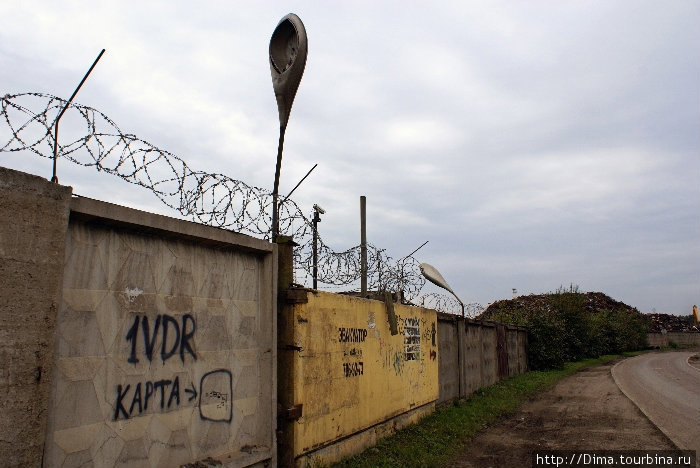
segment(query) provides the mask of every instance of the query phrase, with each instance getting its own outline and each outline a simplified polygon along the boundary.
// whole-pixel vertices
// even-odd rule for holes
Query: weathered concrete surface
[[[457,319],[447,318],[438,315],[438,351],[439,373],[439,403],[443,403],[456,398],[459,393],[459,371],[457,354],[458,352],[458,337],[457,339],[458,328]]]
[[[448,402],[459,397],[466,397],[478,390],[499,381],[497,351],[497,328],[495,323],[461,319],[453,315],[438,313],[438,344],[440,403]],[[515,375],[527,371],[527,333],[525,329],[506,326],[506,333],[508,364],[508,375]],[[459,392],[459,360],[458,351],[461,345],[457,333],[462,333],[461,346],[462,375],[461,396]]]
[[[627,359],[617,364],[612,370],[612,375],[620,388],[644,413],[661,430],[682,450],[693,450],[700,454],[700,370],[690,364],[689,359],[695,355],[696,351],[691,352],[670,352],[646,354]]]
[[[672,342],[682,346],[700,346],[700,333],[678,332],[668,332],[666,333],[649,333],[647,336],[649,346],[654,347],[667,347]]]
[[[84,466],[172,467],[210,458],[232,467],[253,465],[265,461],[275,463],[276,382],[275,377],[276,345],[275,248],[269,243],[222,230],[87,199],[74,199],[65,244],[65,267],[56,330],[56,345],[44,466]]]
[[[42,458],[52,366],[55,321],[59,300],[71,188],[58,185],[39,177],[0,167],[0,274],[0,394],[0,410],[2,417],[0,428],[0,457],[3,466],[39,467]]]
[[[438,397],[438,334],[435,310],[394,304],[399,334],[391,335],[385,302],[315,291],[302,291],[307,302],[287,305],[280,317],[280,379],[291,379],[287,394],[279,396],[284,408],[303,404],[301,417],[280,427],[292,448],[296,465],[304,465],[316,456],[326,463],[331,463],[366,447],[376,439],[375,435],[354,437],[361,433],[394,418],[392,423],[380,431],[384,435],[432,410]],[[408,412],[408,417],[395,418]]]

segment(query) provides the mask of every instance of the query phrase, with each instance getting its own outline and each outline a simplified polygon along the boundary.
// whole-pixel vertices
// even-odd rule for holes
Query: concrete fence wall
[[[0,394],[0,410],[2,417],[0,428],[0,459],[5,466],[35,467],[41,465],[52,373],[56,317],[60,302],[63,264],[71,194],[71,188],[48,183],[45,179],[0,167],[0,266]]]
[[[654,347],[662,347],[669,346],[672,342],[682,346],[700,346],[700,333],[682,332],[669,332],[665,333],[649,333],[647,338],[649,346]]]
[[[435,310],[392,304],[396,321],[396,334],[391,334],[390,313],[385,302],[317,291],[297,290],[280,310],[280,389],[279,400],[286,412],[280,420],[279,426],[281,441],[280,460],[286,466],[307,466],[314,458],[329,464],[375,443],[377,439],[432,412],[438,396],[438,334]]]
[[[70,198],[70,190],[39,178],[4,169],[0,170],[1,207],[4,218],[13,222],[1,223],[0,262],[4,345],[0,350],[4,417],[9,419],[0,429],[0,454],[4,466],[41,466],[89,466],[174,467],[208,458],[228,467],[276,464],[276,247],[270,243],[222,230],[82,198]]]
[[[302,467],[319,462],[329,464],[361,451],[381,438],[435,410],[435,405],[468,395],[501,379],[527,371],[527,334],[525,329],[488,322],[466,320],[424,308],[394,304],[390,307],[386,302],[304,289],[280,290],[279,321],[279,400],[281,408],[278,426],[280,443],[279,456],[281,465]],[[391,308],[396,316],[397,334],[391,335]]]
[[[477,390],[492,384],[503,378],[527,371],[527,333],[525,329],[488,322],[483,322],[461,318],[453,315],[437,313],[438,323],[439,403],[444,403],[459,397],[466,397]],[[502,331],[499,340],[499,326]]]
[[[304,466],[317,460],[328,463],[357,452],[433,411],[437,403],[465,396],[504,377],[526,371],[527,335],[522,329],[460,319],[428,309],[291,287],[291,245],[277,245],[227,231],[71,195],[71,190],[37,177],[0,167],[0,214],[8,222],[0,223],[0,312],[2,319],[0,350],[0,403],[5,421],[0,427],[0,458],[5,466],[92,466],[175,467],[212,459],[224,466]],[[278,250],[288,259],[278,264]]]

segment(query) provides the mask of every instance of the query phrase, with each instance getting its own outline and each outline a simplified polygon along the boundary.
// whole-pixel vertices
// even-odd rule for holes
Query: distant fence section
[[[438,325],[439,396],[438,403],[445,403],[457,398],[465,398],[478,389],[491,385],[501,379],[527,371],[527,332],[525,328],[468,319],[464,320],[453,315],[437,313]]]
[[[683,346],[700,346],[700,333],[694,332],[669,332],[665,333],[649,333],[647,336],[648,343],[650,347],[665,347],[669,346],[673,343]]]
[[[13,323],[2,327],[14,350],[9,358],[4,347],[0,359],[3,375],[2,383],[3,407],[14,422],[0,429],[3,441],[15,440],[13,445],[0,445],[5,466],[89,466],[173,467],[209,459],[230,467],[276,464],[276,250],[273,244],[239,234],[83,198],[70,198],[70,189],[33,176],[0,168],[0,187],[4,219],[0,252],[3,321],[9,316]]]

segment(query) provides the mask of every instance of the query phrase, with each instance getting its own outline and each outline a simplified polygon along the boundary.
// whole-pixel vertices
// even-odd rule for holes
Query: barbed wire
[[[57,157],[119,177],[127,182],[151,190],[162,203],[196,222],[269,239],[271,232],[272,193],[268,190],[252,186],[224,175],[193,170],[179,157],[131,134],[123,133],[109,117],[94,108],[70,102],[63,119],[82,122],[84,126],[77,139],[57,146]],[[54,136],[52,130],[56,118],[66,104],[66,100],[44,93],[22,93],[3,96],[0,127],[0,152],[17,152],[28,151],[45,158],[53,158]],[[432,293],[421,300],[420,293],[425,283],[418,267],[418,261],[412,256],[394,259],[371,243],[368,247],[368,288],[372,290],[403,291],[404,298],[415,303],[429,303],[431,307],[442,311],[461,313],[458,303],[446,296]],[[308,284],[312,276],[313,260],[313,224],[292,199],[286,199],[280,206],[280,233],[291,236],[299,244],[294,251],[296,280]],[[318,238],[318,281],[328,285],[349,286],[360,280],[360,246],[355,246],[345,251],[335,252]]]

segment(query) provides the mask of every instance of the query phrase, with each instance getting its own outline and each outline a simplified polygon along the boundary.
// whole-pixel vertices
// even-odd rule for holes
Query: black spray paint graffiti
[[[172,407],[179,407],[181,403],[181,398],[179,377],[177,376],[172,380],[164,380],[152,381],[140,382],[136,384],[131,392],[131,384],[117,386],[117,396],[115,406],[114,420],[117,421],[121,416],[125,419],[148,412],[149,406],[149,402],[153,399],[151,406],[152,412],[160,408],[160,410],[168,410]],[[193,383],[190,388],[185,388],[184,392],[188,402],[196,399],[197,393]],[[168,396],[166,405],[166,393]]]
[[[343,343],[348,342],[357,343],[364,342],[366,338],[368,333],[366,329],[354,328],[339,328],[339,342]]]
[[[156,316],[152,334],[151,334],[148,316],[135,315],[134,321],[125,338],[131,345],[130,355],[128,359],[128,363],[138,363],[140,359],[136,358],[137,341],[139,333],[139,322],[144,344],[144,354],[148,360],[152,361],[154,349],[159,330],[162,329],[162,334],[160,355],[163,363],[179,351],[180,360],[184,363],[185,353],[189,353],[195,361],[197,357],[189,341],[193,338],[196,328],[194,319],[191,314],[186,314],[181,317],[181,326],[175,318],[166,314]],[[172,328],[175,337],[169,342],[169,332]],[[191,331],[187,330],[190,323]]]
[[[200,388],[201,400],[199,406],[201,419],[214,422],[226,422],[230,423],[232,420],[232,375],[230,371],[223,369],[219,369],[208,373],[203,376],[200,382]]]
[[[368,333],[367,329],[359,328],[338,328],[340,343],[361,343],[365,342]],[[357,362],[343,363],[343,373],[346,378],[360,376],[364,374],[364,366],[362,361],[355,361]],[[362,350],[358,348],[353,348],[349,350],[344,350],[344,356],[348,358],[348,356],[357,358],[362,356]]]
[[[357,348],[353,348],[349,350],[345,350],[343,353],[344,357],[362,357],[362,349]]]
[[[147,413],[164,412],[187,406],[199,406],[200,419],[215,422],[232,422],[232,373],[225,369],[218,369],[207,373],[200,378],[199,393],[191,381],[188,387],[187,382],[181,384],[180,375],[173,378],[117,385],[114,409],[114,420],[127,419]],[[193,341],[196,330],[195,318],[189,313],[177,318],[163,313],[149,319],[148,315],[136,315],[125,337],[130,347],[130,352],[127,362],[137,365],[141,351],[150,363],[158,352],[157,340],[160,336],[160,357],[163,363],[177,354],[184,365],[187,353],[195,362],[197,358]]]
[[[139,382],[133,386],[129,384],[117,386],[117,396],[115,405],[114,420],[127,419],[144,414],[159,412],[166,412],[172,409],[198,405],[201,419],[216,422],[232,422],[232,375],[230,371],[223,369],[219,369],[206,374],[201,378],[198,393],[193,383],[181,390],[179,375],[172,380],[166,380]]]
[[[363,375],[364,368],[362,360],[361,362],[343,363],[344,373],[345,377],[352,377],[359,376]]]

